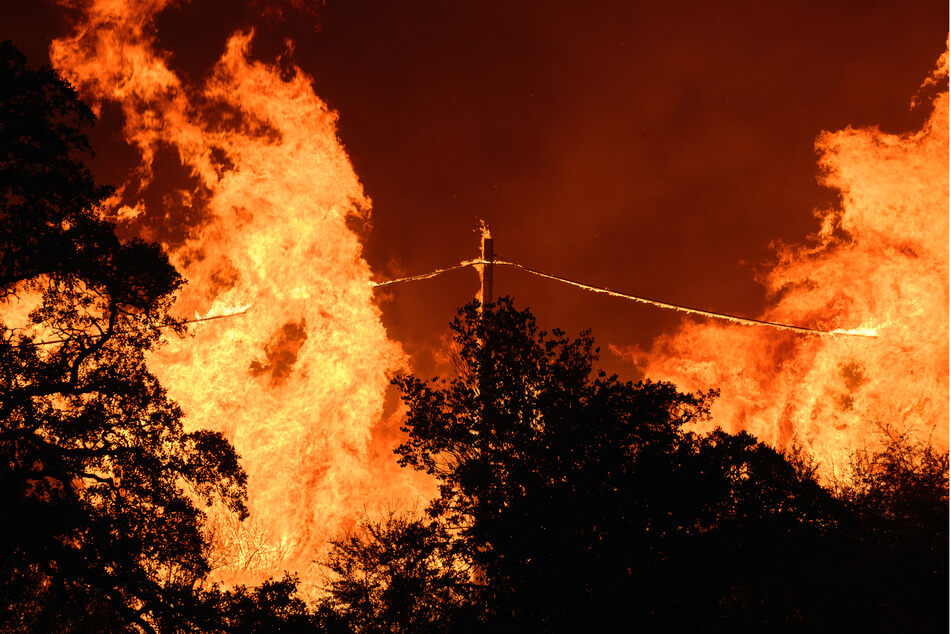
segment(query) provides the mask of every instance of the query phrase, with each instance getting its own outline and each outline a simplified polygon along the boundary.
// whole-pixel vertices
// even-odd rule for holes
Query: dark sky
[[[315,10],[279,8],[279,2],[213,2],[193,0],[164,12],[156,28],[160,46],[172,52],[171,65],[185,76],[200,79],[218,57],[230,32],[253,24],[259,29],[253,54],[271,62],[293,37],[296,62],[315,78],[315,91],[340,114],[340,136],[374,205],[372,225],[365,237],[366,258],[380,278],[423,272],[477,255],[477,220],[484,219],[492,229],[500,256],[549,272],[671,302],[755,317],[766,302],[755,275],[769,266],[773,241],[798,242],[817,227],[811,211],[834,203],[834,194],[817,186],[813,142],[819,131],[873,125],[894,133],[917,128],[928,113],[909,109],[910,99],[943,50],[949,27],[946,1],[748,2],[428,2],[328,0]],[[496,292],[514,294],[520,304],[531,306],[542,322],[575,331],[591,325],[599,344],[642,345],[679,322],[680,316],[592,295],[506,269],[496,272]],[[450,317],[477,289],[471,270],[395,288],[384,305],[384,322],[392,337],[402,342],[424,372]],[[47,4],[1,0],[0,37],[12,39],[39,64],[51,38],[65,31],[61,11]],[[605,349],[604,362],[614,372],[624,366]],[[109,139],[108,122],[97,138]]]

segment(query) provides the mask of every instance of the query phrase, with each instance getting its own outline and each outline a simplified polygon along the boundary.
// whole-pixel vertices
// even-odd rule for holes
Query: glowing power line
[[[237,311],[220,315],[215,315],[188,320],[180,322],[184,324],[193,324],[233,317],[245,314],[250,306],[250,304]],[[91,333],[77,335],[73,337],[45,340],[34,342],[26,342],[18,345],[32,346],[35,347],[60,343],[64,343],[75,338],[92,337],[98,336],[96,334]],[[160,328],[168,328],[175,324],[161,324],[156,327]],[[119,331],[120,333],[129,331]]]
[[[446,268],[438,269],[428,273],[411,276],[385,281],[371,283],[373,287],[383,287],[399,283],[427,279],[432,278],[445,273],[475,265],[485,263],[485,261],[480,259],[475,259],[461,262],[457,265],[451,266]]]
[[[429,273],[373,283],[374,288],[400,283],[432,278],[447,272],[471,266],[491,264],[516,268],[536,276],[556,281],[592,292],[689,314],[727,321],[733,323],[748,326],[763,326],[795,332],[825,336],[853,336],[874,338],[878,336],[874,329],[844,329],[826,330],[793,325],[704,310],[625,293],[599,286],[585,283],[536,270],[517,263],[497,259],[490,262],[482,259],[464,261],[457,265],[433,271]]]

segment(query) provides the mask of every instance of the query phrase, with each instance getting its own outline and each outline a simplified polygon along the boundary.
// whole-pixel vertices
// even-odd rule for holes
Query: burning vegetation
[[[466,305],[452,324],[455,376],[427,382],[412,375],[400,345],[386,337],[355,223],[367,221],[371,205],[337,136],[336,115],[313,92],[311,78],[286,57],[271,65],[251,59],[254,31],[234,32],[211,73],[199,83],[178,76],[150,34],[154,19],[171,2],[92,1],[81,5],[71,33],[52,45],[53,70],[31,70],[12,44],[2,45],[0,123],[0,374],[0,490],[15,519],[0,565],[2,631],[780,631],[946,631],[948,610],[948,53],[916,98],[931,113],[922,131],[898,135],[865,128],[823,133],[817,142],[823,182],[841,193],[838,207],[818,213],[819,228],[806,245],[784,245],[763,282],[774,298],[760,320],[835,329],[875,329],[877,338],[817,337],[692,320],[657,340],[639,365],[655,381],[627,382],[599,371],[593,338],[545,331],[510,299]],[[115,190],[97,185],[83,163],[88,127],[102,108],[118,108],[138,164]],[[383,402],[392,384],[404,406],[388,421]],[[422,503],[421,513],[385,511]],[[93,105],[88,108],[56,72]],[[186,321],[228,315],[210,324]]]
[[[833,328],[861,326],[877,330],[875,339],[791,337],[781,332],[740,330],[709,322],[692,322],[656,341],[643,367],[648,376],[672,380],[687,390],[718,385],[723,395],[713,407],[714,421],[733,430],[747,430],[776,447],[787,448],[797,443],[807,446],[831,475],[847,465],[851,451],[877,444],[876,429],[887,424],[918,440],[947,451],[949,410],[948,272],[948,56],[946,51],[920,91],[937,95],[913,105],[932,110],[922,130],[913,133],[887,134],[875,129],[849,129],[821,134],[816,144],[824,184],[840,192],[838,208],[817,212],[820,227],[807,245],[780,245],[778,262],[762,279],[774,299],[763,318]]]
[[[140,152],[141,163],[110,202],[109,214],[131,218],[126,229],[161,241],[187,282],[175,304],[178,316],[217,314],[248,305],[247,315],[194,329],[189,338],[173,340],[150,356],[150,366],[183,410],[188,427],[216,429],[233,441],[248,475],[250,521],[241,523],[216,512],[214,534],[219,543],[220,579],[257,583],[288,568],[313,579],[314,552],[363,508],[419,497],[420,489],[385,456],[375,464],[369,457],[387,386],[387,372],[403,363],[399,346],[386,338],[369,283],[371,275],[349,221],[367,215],[370,205],[335,134],[336,115],[312,92],[310,77],[291,65],[283,69],[249,60],[253,32],[234,33],[206,83],[191,87],[171,70],[149,34],[155,15],[169,3],[90,2],[71,37],[55,42],[52,55],[55,67],[95,103],[116,103],[122,109],[125,138]],[[165,193],[176,209],[149,207],[142,198],[153,184],[155,164],[162,153],[171,153],[187,177],[182,190]],[[185,225],[169,236],[169,213]]]

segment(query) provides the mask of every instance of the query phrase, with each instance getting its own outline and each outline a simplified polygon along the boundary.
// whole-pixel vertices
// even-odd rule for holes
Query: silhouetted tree
[[[381,521],[363,521],[357,530],[332,542],[330,554],[323,563],[332,576],[326,588],[330,595],[322,604],[322,613],[333,616],[325,622],[342,631],[359,632],[445,632],[478,631],[480,624],[477,589],[470,581],[470,569],[451,550],[452,540],[444,527],[433,521],[392,513]]]
[[[407,374],[395,380],[409,409],[405,425],[408,439],[398,450],[402,463],[435,475],[441,491],[428,510],[445,528],[451,553],[473,568],[492,629],[593,630],[640,626],[654,630],[699,627],[731,618],[721,610],[724,598],[739,585],[728,573],[743,564],[746,583],[768,574],[769,568],[758,564],[756,555],[794,550],[799,533],[815,534],[836,503],[811,475],[746,434],[692,434],[685,427],[706,417],[713,393],[683,394],[667,383],[623,382],[594,370],[597,353],[589,333],[572,340],[561,331],[541,332],[530,312],[516,310],[507,297],[481,311],[477,303],[468,304],[452,324],[459,374],[451,380],[422,381]],[[352,549],[338,552],[337,567],[373,565],[374,559]],[[771,547],[753,555],[736,546],[749,539]],[[388,583],[363,574],[375,593]],[[382,551],[403,548],[406,542],[375,547]],[[397,534],[383,534],[380,538],[403,539]]]
[[[167,313],[181,279],[157,245],[117,239],[113,225],[99,217],[100,206],[111,190],[97,185],[80,159],[89,146],[83,131],[94,121],[90,111],[51,69],[30,70],[17,49],[8,42],[0,44],[0,343],[0,507],[6,511],[0,562],[0,621],[3,631],[151,631],[160,623],[189,623],[182,610],[208,571],[200,502],[219,500],[239,514],[244,514],[245,477],[232,446],[219,434],[206,431],[184,433],[180,411],[146,367],[144,354],[156,345],[164,328],[180,332],[183,326]]]
[[[705,418],[714,392],[683,394],[667,383],[624,382],[594,370],[597,351],[588,332],[573,340],[558,330],[542,332],[530,312],[515,309],[509,298],[481,310],[476,302],[464,307],[452,324],[458,376],[427,381],[406,374],[395,379],[407,406],[406,441],[398,450],[401,463],[434,475],[440,492],[429,508],[430,524],[382,524],[337,543],[331,564],[344,581],[332,587],[325,610],[335,614],[343,631],[412,630],[412,595],[425,606],[425,591],[444,569],[468,573],[452,579],[454,611],[469,614],[467,622],[491,631],[765,631],[806,632],[836,630],[891,631],[881,616],[922,605],[892,599],[897,581],[885,579],[869,551],[861,508],[872,500],[863,488],[838,497],[817,483],[813,464],[800,452],[784,456],[745,433],[692,433],[688,425]],[[896,480],[927,493],[915,509],[930,509],[948,464],[931,458]],[[936,611],[924,610],[914,624],[941,624]],[[427,561],[430,552],[453,564],[407,566],[406,562]],[[877,517],[890,514],[876,501],[867,511]],[[888,479],[875,475],[867,491],[877,491]],[[941,567],[915,563],[919,590],[922,572]],[[932,580],[932,589],[947,586],[945,577]],[[932,517],[948,512],[946,497]],[[889,468],[872,470],[878,474],[897,472]],[[947,545],[946,531],[935,543]]]
[[[184,597],[190,622],[172,622],[164,624],[163,631],[192,631],[208,634],[297,634],[328,631],[318,616],[298,594],[298,578],[286,574],[280,581],[269,580],[260,585],[250,588],[243,586],[224,590],[216,586]]]
[[[948,569],[949,553],[948,453],[938,451],[929,443],[913,440],[906,434],[896,432],[890,425],[881,427],[883,443],[879,449],[856,451],[849,475],[838,494],[848,505],[851,512],[840,528],[848,532],[847,552],[851,559],[851,571],[839,590],[851,592],[851,602],[872,601],[875,607],[863,628],[883,632],[947,632],[949,623]]]
[[[886,426],[881,429],[882,446],[875,450],[860,450],[855,453],[848,478],[840,494],[862,514],[862,524],[869,529],[889,534],[894,530],[915,530],[921,532],[914,538],[932,543],[942,527],[947,528],[949,456],[947,452],[939,452],[929,443],[913,440],[906,434],[899,433]]]

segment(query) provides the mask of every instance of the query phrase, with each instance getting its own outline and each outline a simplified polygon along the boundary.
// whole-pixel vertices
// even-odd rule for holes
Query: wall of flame
[[[821,133],[816,142],[822,183],[841,192],[837,208],[816,213],[821,227],[806,245],[780,246],[778,262],[762,280],[774,299],[762,318],[786,323],[809,324],[828,329],[862,327],[878,329],[878,338],[819,338],[705,322],[686,322],[674,333],[657,338],[643,365],[648,376],[673,380],[688,390],[719,386],[722,395],[713,408],[713,423],[732,431],[745,429],[779,448],[798,443],[812,450],[826,473],[843,475],[853,449],[876,446],[883,428],[934,444],[945,451],[948,447],[949,391],[949,270],[948,55],[946,51],[921,90],[938,94],[915,107],[930,108],[930,115],[920,131],[893,135],[874,128]]]
[[[154,18],[175,0],[89,0],[81,2],[72,34],[53,43],[52,62],[90,101],[121,111],[125,139],[139,157],[110,211],[136,234],[162,241],[189,283],[178,304],[186,317],[222,314],[250,305],[246,315],[200,325],[189,340],[173,341],[153,357],[151,365],[186,413],[189,426],[222,430],[233,440],[249,473],[252,518],[242,525],[219,513],[212,520],[221,580],[253,583],[288,568],[313,579],[313,559],[328,537],[350,524],[362,511],[426,497],[430,484],[398,469],[389,451],[396,442],[395,422],[382,420],[388,373],[406,363],[402,351],[382,329],[360,243],[348,222],[367,219],[370,204],[336,135],[336,116],[314,93],[309,75],[294,67],[251,60],[252,31],[233,33],[211,73],[197,84],[178,76],[154,38]],[[722,388],[713,422],[730,430],[746,429],[780,448],[801,441],[831,468],[846,461],[850,449],[874,443],[881,424],[948,446],[948,95],[945,88],[929,102],[931,116],[920,132],[896,135],[870,128],[822,134],[817,142],[824,183],[841,192],[841,205],[818,214],[820,227],[809,244],[780,247],[779,262],[762,280],[774,299],[762,319],[832,328],[875,327],[879,338],[819,338],[691,320],[655,342],[642,365],[648,377],[672,379],[687,389]],[[927,88],[946,87],[947,59],[944,55]],[[160,173],[170,156],[182,173],[169,180]]]
[[[417,485],[398,469],[390,451],[394,441],[381,418],[389,372],[404,363],[400,347],[387,339],[372,294],[369,270],[349,221],[366,218],[370,204],[336,135],[336,117],[314,93],[309,75],[249,59],[254,32],[233,33],[212,72],[200,86],[187,85],[168,65],[168,54],[158,50],[152,33],[154,17],[171,1],[97,0],[86,4],[72,35],[54,43],[50,54],[55,66],[92,101],[121,107],[126,141],[137,149],[141,160],[112,204],[118,219],[139,223],[140,234],[163,241],[188,283],[177,305],[186,317],[224,314],[249,305],[246,314],[197,326],[191,338],[172,341],[152,357],[150,365],[184,410],[188,427],[222,430],[234,443],[249,474],[250,520],[241,524],[219,512],[211,519],[220,579],[252,583],[289,568],[311,578],[317,549],[331,536],[377,505],[399,504],[418,498]],[[166,194],[161,207],[144,200],[162,152],[176,156],[187,175],[183,186]],[[192,209],[185,232],[165,226],[182,206]]]

